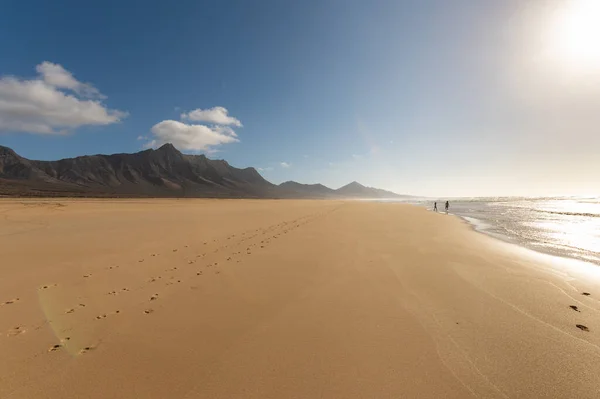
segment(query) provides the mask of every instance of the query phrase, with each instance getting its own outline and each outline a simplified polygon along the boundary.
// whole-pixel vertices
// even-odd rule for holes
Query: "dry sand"
[[[549,260],[476,233],[458,219],[399,204],[321,201],[179,200],[0,200],[0,398],[540,398],[600,398],[600,296],[598,268]]]

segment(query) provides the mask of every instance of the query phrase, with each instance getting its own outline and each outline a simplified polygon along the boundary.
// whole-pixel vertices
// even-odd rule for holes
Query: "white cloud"
[[[352,158],[355,160],[361,160],[365,157],[362,155],[356,154],[352,154]]]
[[[71,73],[67,71],[60,65],[44,62],[35,68],[40,75],[36,79],[29,80],[8,76],[0,77],[0,131],[21,132],[48,134],[63,134],[79,127],[87,125],[106,125],[116,123],[128,116],[126,112],[109,109],[99,100],[104,97],[90,84],[78,82]],[[74,94],[68,93],[64,90],[71,90]]]
[[[171,143],[177,148],[181,150],[213,152],[215,146],[229,143],[238,142],[237,136],[233,130],[225,126],[216,126],[194,125],[172,120],[165,120],[153,126],[151,129],[154,139],[146,143],[145,147],[155,147],[160,146],[166,143]]]
[[[72,74],[72,73],[64,69],[61,65],[52,63],[45,60],[44,62],[36,66],[36,70],[41,76],[45,83],[56,88],[72,90],[79,95],[84,97],[105,99],[106,97],[99,92],[94,86],[88,83],[83,83],[76,80]]]
[[[223,107],[218,106],[208,109],[196,109],[189,112],[181,114],[181,119],[200,122],[204,122],[217,125],[230,125],[238,127],[242,127],[241,122],[236,118],[228,115],[228,110]]]
[[[191,124],[184,122],[172,120],[165,120],[153,126],[150,131],[154,137],[143,146],[148,148],[160,146],[166,143],[171,143],[176,147],[182,150],[195,151],[199,151],[211,153],[218,152],[215,147],[225,144],[239,142],[238,136],[230,125],[238,127],[242,126],[241,122],[237,119],[228,115],[227,109],[220,107],[216,107],[206,110],[197,109],[188,113],[181,114],[181,120],[200,120],[211,123],[210,125],[200,124]]]
[[[291,163],[283,162],[282,163],[281,161],[280,166],[284,168],[289,168],[291,167]]]

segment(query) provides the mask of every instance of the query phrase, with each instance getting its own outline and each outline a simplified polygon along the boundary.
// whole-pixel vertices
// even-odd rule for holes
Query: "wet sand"
[[[521,250],[473,231],[459,219],[402,204],[325,201],[206,200],[0,200],[0,398],[302,398],[600,398],[600,269],[585,265],[572,266]]]

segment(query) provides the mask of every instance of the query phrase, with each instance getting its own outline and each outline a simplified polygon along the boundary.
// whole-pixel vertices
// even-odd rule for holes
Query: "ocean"
[[[571,197],[569,198],[475,198],[450,200],[450,213],[461,217],[470,223],[479,231],[493,236],[537,251],[559,256],[572,258],[600,265],[600,197]],[[433,209],[433,200],[427,202],[419,200],[418,204]],[[443,211],[445,201],[438,201],[438,210]]]

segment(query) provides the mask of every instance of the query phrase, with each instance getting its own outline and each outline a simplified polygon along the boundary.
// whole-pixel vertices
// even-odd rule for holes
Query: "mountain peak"
[[[354,181],[336,190],[337,193],[344,196],[356,198],[394,198],[399,197],[398,194],[392,192],[365,186],[355,181]]]
[[[177,153],[179,154],[180,152],[174,145],[170,143],[166,143],[157,149],[157,151],[166,152]]]
[[[17,156],[17,154],[11,148],[0,145],[0,155],[9,156],[7,155],[13,156]]]
[[[367,187],[361,184],[356,181],[352,181],[352,182],[340,188],[340,190],[343,189],[363,189],[367,188]]]

